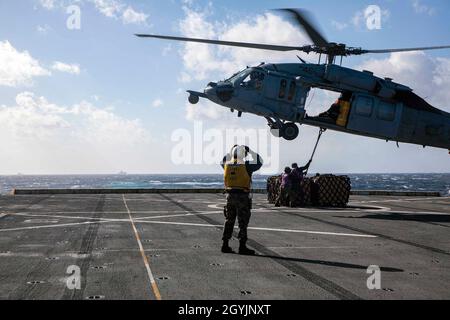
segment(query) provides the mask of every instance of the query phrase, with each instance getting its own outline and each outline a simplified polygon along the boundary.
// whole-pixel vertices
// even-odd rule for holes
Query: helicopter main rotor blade
[[[195,38],[179,37],[158,35],[148,34],[136,34],[136,36],[146,38],[154,38],[179,41],[191,42],[220,45],[238,47],[257,49],[276,51],[284,51],[282,52],[291,51],[304,51],[309,52],[310,46],[299,47],[297,46],[284,46],[278,45],[260,44],[241,42],[228,41],[214,40]]]
[[[325,37],[322,34],[317,26],[313,21],[311,15],[306,10],[296,9],[275,9],[278,11],[284,12],[289,14],[297,24],[303,28],[309,37],[317,47],[327,47],[329,44]]]
[[[448,46],[436,46],[428,47],[408,48],[389,49],[373,50],[362,50],[362,53],[386,53],[403,52],[418,51],[433,50],[446,49],[450,49],[450,45],[446,45]]]

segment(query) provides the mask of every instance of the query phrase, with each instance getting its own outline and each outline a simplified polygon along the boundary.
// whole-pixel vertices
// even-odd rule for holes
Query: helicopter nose
[[[210,82],[212,83],[209,83],[204,92],[210,99],[217,99],[217,98],[222,102],[226,102],[230,100],[231,100],[234,90],[234,89],[231,83],[216,83]]]
[[[216,96],[216,88],[217,84],[211,85],[214,83],[209,83],[207,87],[205,88],[204,93],[209,97],[207,98],[212,98]]]

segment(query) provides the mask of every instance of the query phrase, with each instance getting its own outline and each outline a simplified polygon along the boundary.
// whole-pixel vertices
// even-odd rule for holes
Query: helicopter
[[[390,78],[381,78],[366,70],[360,71],[341,66],[343,57],[356,55],[446,49],[450,49],[450,46],[443,46],[374,50],[368,50],[340,43],[328,42],[318,28],[312,21],[309,13],[301,9],[277,9],[284,14],[298,27],[304,30],[313,43],[312,45],[294,46],[276,45],[216,40],[148,34],[135,34],[139,37],[191,42],[285,52],[294,51],[319,54],[319,63],[309,63],[297,56],[301,63],[262,63],[258,66],[248,67],[223,81],[209,83],[202,92],[188,90],[190,104],[197,104],[201,97],[236,112],[240,118],[243,113],[249,113],[266,118],[272,134],[290,141],[295,140],[299,135],[299,129],[297,124],[317,127],[323,130],[331,130],[390,141],[406,143],[446,149],[450,150],[450,113],[435,108],[415,93],[410,87],[395,82]],[[339,99],[326,111],[316,116],[309,116],[305,109],[307,98],[312,88],[340,93]],[[327,58],[321,63],[322,54]],[[335,63],[340,57],[340,64]]]

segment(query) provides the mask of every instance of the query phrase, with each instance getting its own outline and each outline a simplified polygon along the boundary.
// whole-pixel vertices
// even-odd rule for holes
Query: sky
[[[150,33],[275,44],[307,45],[311,41],[288,21],[270,9],[303,7],[312,13],[329,41],[371,49],[444,45],[450,45],[450,3],[446,0],[399,0],[341,1],[337,7],[335,1],[262,1],[144,0],[30,0],[14,1],[0,0],[0,140],[2,147],[0,154],[0,174],[104,174],[122,171],[129,173],[220,173],[219,161],[233,143],[224,139],[215,141],[221,148],[211,153],[207,142],[229,130],[253,130],[259,133],[258,141],[250,141],[250,147],[267,158],[265,173],[274,173],[293,162],[307,163],[315,143],[318,129],[301,126],[299,139],[291,142],[275,140],[269,137],[264,118],[246,114],[241,118],[222,107],[203,101],[196,105],[188,104],[186,90],[202,91],[208,82],[224,79],[249,65],[256,65],[262,62],[297,62],[296,53],[280,53],[135,38],[134,33]],[[398,149],[395,143],[327,131],[319,145],[311,171],[326,173],[450,172],[450,156],[446,150],[403,144]],[[450,112],[450,49],[441,51],[370,55],[344,59],[344,65],[361,70],[367,69],[405,84],[438,108]],[[307,103],[307,112],[313,114],[327,109],[337,96],[315,89]],[[367,29],[364,12],[369,5],[377,5],[381,11],[381,29]],[[300,54],[310,62],[317,62],[314,55]],[[180,148],[184,161],[178,159]]]

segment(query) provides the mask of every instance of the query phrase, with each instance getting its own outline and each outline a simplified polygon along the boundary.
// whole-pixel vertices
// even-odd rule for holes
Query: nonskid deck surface
[[[249,246],[256,250],[258,255],[254,257],[220,254],[224,196],[219,194],[123,194],[93,195],[45,195],[0,197],[0,299],[271,299],[450,299],[450,198],[412,197],[352,196],[349,209],[310,208],[276,208],[267,203],[265,195],[255,195],[249,234]],[[381,267],[381,290],[367,288],[367,268],[373,265]],[[80,289],[67,286],[67,278],[79,272]],[[236,250],[239,242],[234,239],[231,244]]]

